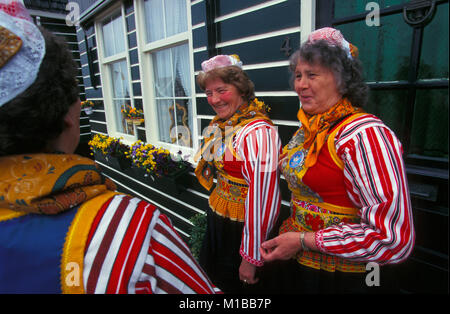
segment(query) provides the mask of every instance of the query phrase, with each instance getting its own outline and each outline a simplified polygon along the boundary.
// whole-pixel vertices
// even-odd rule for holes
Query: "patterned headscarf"
[[[300,122],[301,121],[304,134],[304,139],[303,148],[307,149],[308,151],[305,161],[305,168],[312,167],[316,162],[321,149],[326,142],[328,133],[330,129],[336,121],[352,114],[364,112],[361,108],[353,107],[351,103],[345,98],[341,100],[327,111],[323,113],[314,115],[310,115],[306,113],[301,108],[298,112],[297,116]]]

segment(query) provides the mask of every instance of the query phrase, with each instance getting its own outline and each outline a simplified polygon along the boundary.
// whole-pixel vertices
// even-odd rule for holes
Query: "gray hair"
[[[356,107],[362,107],[366,105],[368,97],[368,87],[364,81],[363,74],[362,64],[358,58],[350,58],[345,50],[337,46],[331,46],[326,40],[320,40],[313,43],[307,42],[301,45],[300,49],[295,52],[290,58],[290,70],[292,74],[291,82],[292,86],[295,78],[295,70],[300,60],[312,64],[318,64],[331,70],[335,77],[338,90],[342,97],[346,98]]]

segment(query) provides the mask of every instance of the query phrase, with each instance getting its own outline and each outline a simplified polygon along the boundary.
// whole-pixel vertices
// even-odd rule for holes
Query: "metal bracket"
[[[424,26],[431,21],[434,15],[436,7],[435,0],[413,0],[406,4],[403,8],[403,17],[406,23],[414,27],[420,27]]]

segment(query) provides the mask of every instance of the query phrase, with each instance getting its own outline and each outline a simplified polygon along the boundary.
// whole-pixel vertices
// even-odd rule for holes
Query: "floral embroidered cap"
[[[202,69],[205,73],[217,68],[220,68],[228,66],[237,66],[242,69],[242,63],[240,60],[238,55],[232,54],[234,55],[218,55],[209,59],[205,61],[201,64]]]
[[[37,27],[21,1],[17,0],[0,0],[0,107],[14,98],[26,90],[36,80],[40,66],[45,54],[45,42],[42,34]]]
[[[308,37],[307,42],[313,43],[320,40],[324,40],[328,42],[331,46],[338,46],[344,49],[347,53],[349,58],[353,58],[358,57],[358,51],[357,47],[346,41],[342,34],[339,30],[329,27],[325,27],[312,32]]]

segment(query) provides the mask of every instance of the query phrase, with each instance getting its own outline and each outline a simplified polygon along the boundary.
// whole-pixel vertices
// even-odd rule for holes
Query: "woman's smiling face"
[[[319,114],[325,112],[338,102],[342,96],[338,91],[338,90],[335,78],[331,70],[317,63],[315,64],[311,64],[300,59],[297,64],[295,71],[295,75],[294,88],[298,95],[304,111],[310,114]]]
[[[218,78],[213,78],[208,80],[205,86],[205,91],[207,98],[208,102],[216,113],[219,118],[226,120],[230,118],[244,102],[241,94],[235,86],[231,84],[224,83],[222,79]]]

